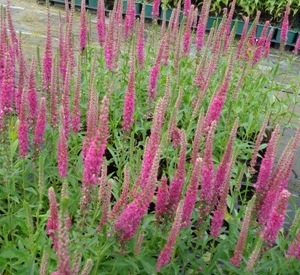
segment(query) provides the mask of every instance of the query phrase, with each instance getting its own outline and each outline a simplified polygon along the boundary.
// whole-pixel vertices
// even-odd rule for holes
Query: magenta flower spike
[[[113,43],[114,28],[113,23],[114,25],[113,18],[113,12],[112,12],[109,19],[108,31],[106,37],[104,48],[104,54],[106,66],[107,69],[112,71],[113,70],[114,52],[114,41]]]
[[[140,18],[138,31],[136,48],[137,56],[137,60],[139,65],[139,69],[142,69],[144,65],[145,55],[145,47],[144,28],[144,24],[145,18],[144,20],[145,15],[144,6],[143,6]]]
[[[200,204],[201,202],[200,209],[200,216],[208,214],[213,204],[212,200],[214,195],[217,191],[213,185],[214,181],[215,171],[214,173],[213,154],[213,143],[215,131],[217,126],[215,120],[211,126],[208,133],[205,146],[203,159],[203,163],[201,171],[201,183]]]
[[[108,119],[109,111],[109,98],[105,95],[102,100],[101,109],[99,119],[99,125],[96,134],[94,138],[90,144],[84,161],[83,182],[84,186],[94,185],[97,183],[97,179],[100,172],[104,154],[106,149],[107,141],[109,134],[109,117]]]
[[[23,52],[22,47],[21,41],[20,40],[19,47],[18,66],[18,72],[19,76],[18,87],[16,88],[15,97],[15,105],[17,112],[18,114],[20,110],[21,99],[24,87],[26,75],[26,63]]]
[[[61,178],[63,178],[67,177],[68,167],[68,149],[67,140],[65,136],[65,132],[62,126],[61,126],[59,130],[59,137],[57,147],[57,151],[58,169],[58,173]]]
[[[236,245],[235,248],[233,257],[230,259],[230,263],[235,266],[239,267],[242,260],[243,251],[245,246],[246,241],[250,223],[252,214],[254,208],[254,204],[256,199],[256,195],[255,194],[251,200],[252,201],[249,201],[245,211],[244,217],[242,222],[240,234]]]
[[[1,80],[1,85],[0,96],[3,114],[5,114],[13,111],[13,105],[15,96],[14,79],[14,67],[12,63],[12,58],[9,52],[7,52],[6,51],[4,68],[3,77]]]
[[[23,93],[21,99],[20,109],[19,118],[18,134],[19,146],[19,156],[21,157],[25,157],[28,153],[29,149],[28,132],[28,126],[26,114],[26,108],[28,104],[26,92],[25,88],[23,91]]]
[[[190,13],[193,9],[192,7],[191,9],[191,0],[184,0],[184,5],[183,16],[188,17]]]
[[[59,64],[57,60],[54,64],[52,72],[51,86],[50,89],[50,123],[52,128],[56,127],[56,126],[58,122],[58,110],[57,112],[58,104],[58,99],[57,95],[59,88],[58,89],[59,84],[58,84]]]
[[[280,127],[281,126],[277,125],[274,130],[272,134],[272,136],[267,147],[265,154],[262,161],[257,181],[254,185],[254,187],[258,196],[263,197],[267,192],[269,188],[269,185],[273,166],[275,158],[276,146],[279,137],[280,131]]]
[[[237,131],[239,120],[238,122],[238,118],[235,122],[231,131],[229,139],[225,150],[221,161],[217,169],[216,174],[214,181],[215,195],[218,196],[221,194],[221,189],[224,187],[222,187],[230,166],[230,160],[232,156],[233,145]]]
[[[226,172],[224,183],[222,186],[222,190],[220,190],[220,198],[217,205],[216,209],[213,213],[213,217],[211,221],[210,235],[214,237],[214,238],[218,238],[220,235],[221,229],[226,212],[227,206],[227,198],[230,186],[230,182],[232,171],[234,165],[235,157],[232,157],[229,161],[229,167],[227,171]]]
[[[186,28],[183,37],[183,45],[182,49],[183,53],[183,56],[185,56],[189,55],[190,50],[191,38],[191,30],[194,17],[193,10],[194,12],[194,7],[193,5],[189,7],[188,15],[186,24]],[[186,0],[189,1],[191,0]]]
[[[125,37],[128,37],[131,33],[135,23],[135,1],[133,0],[128,0],[127,3],[127,7],[125,19],[124,26],[124,33]]]
[[[271,41],[273,36],[274,30],[273,28],[272,28],[269,33],[266,39],[264,46],[264,51],[263,55],[265,59],[266,58],[269,56],[271,45]]]
[[[52,41],[51,28],[51,24],[50,9],[48,5],[47,7],[47,27],[46,42],[43,59],[43,78],[42,82],[43,84],[43,88],[45,91],[49,91],[50,87],[51,80],[52,66],[53,66],[52,61],[53,56],[52,47]]]
[[[57,232],[59,224],[59,222],[58,215],[59,217],[58,210],[58,204],[56,199],[56,195],[54,190],[53,187],[50,187],[48,191],[48,195],[50,212],[48,219],[46,228],[48,236],[52,238],[53,242],[54,249],[56,250],[58,246],[58,241]]]
[[[34,133],[34,137],[33,141],[38,150],[44,141],[44,137],[46,126],[46,100],[43,96],[43,98],[41,98],[39,110],[36,124]]]
[[[11,15],[10,0],[7,0],[6,11],[6,15],[7,23],[9,31],[11,38],[12,45],[13,49],[13,56],[19,57],[19,41],[18,37],[14,28],[12,17]]]
[[[286,256],[289,257],[294,257],[299,260],[300,260],[300,230],[299,228],[294,239],[290,245],[286,253]]]
[[[180,133],[180,145],[181,145],[178,162],[177,167],[174,178],[173,179],[171,183],[169,188],[169,192],[168,207],[169,211],[176,211],[179,202],[181,198],[182,190],[184,183],[185,176],[186,172],[185,170],[186,162],[186,157],[187,143],[186,136],[183,130]]]
[[[295,45],[294,53],[296,56],[299,52],[300,50],[300,35],[299,35]]]
[[[103,47],[105,43],[106,30],[105,17],[105,9],[104,0],[98,0],[97,9],[97,27],[98,41],[100,46]]]
[[[248,31],[249,19],[249,17],[245,17],[243,30],[242,31],[241,37],[238,44],[237,51],[237,58],[243,57],[242,56],[242,50],[244,49],[246,36]]]
[[[283,19],[281,27],[280,40],[281,44],[284,46],[285,46],[287,41],[288,35],[289,23],[290,5],[290,3],[288,3],[285,10]]]
[[[150,72],[148,88],[147,87],[149,99],[153,101],[155,99],[157,92],[157,85],[159,74],[160,69],[160,65],[159,61],[155,61],[154,65],[152,67]]]
[[[207,22],[210,8],[211,2],[211,0],[204,0],[202,6],[200,14],[199,22],[198,23],[196,35],[196,49],[198,50],[203,47],[204,43],[204,39],[206,27]]]
[[[122,130],[125,131],[129,132],[133,124],[134,120],[135,99],[135,65],[134,54],[132,54],[131,61],[130,71],[128,83],[127,90],[124,97],[123,118],[122,125]]]
[[[204,130],[205,128],[206,132],[214,120],[216,123],[218,123],[224,104],[226,99],[229,86],[229,82],[231,77],[231,70],[229,69],[226,74],[222,83],[219,89],[211,101],[204,119]]]
[[[70,96],[71,76],[71,66],[68,65],[67,68],[65,81],[63,86],[62,97],[62,103],[63,119],[62,124],[65,132],[65,136],[68,140],[69,135],[70,121],[70,115],[69,104]]]
[[[287,208],[288,202],[291,193],[286,190],[283,190],[280,194],[277,202],[273,209],[272,209],[267,223],[262,233],[262,236],[266,242],[267,241],[273,243],[275,242],[280,229],[283,225]]]
[[[167,265],[169,262],[171,258],[173,251],[175,247],[176,240],[179,234],[181,228],[181,224],[183,213],[183,202],[181,201],[178,206],[174,220],[168,238],[167,242],[161,252],[158,258],[156,268],[156,272],[160,272],[162,266]]]
[[[137,230],[140,222],[143,217],[146,213],[148,209],[148,207],[152,200],[157,184],[156,184],[160,158],[160,148],[156,152],[149,176],[146,182],[145,187],[141,194],[135,197],[133,201],[129,204],[126,207],[122,213],[117,219],[115,225],[115,229],[121,241],[123,242],[133,237]]]
[[[73,132],[76,133],[80,130],[80,120],[81,114],[80,107],[81,89],[81,64],[79,61],[78,65],[77,78],[75,92],[71,117],[71,127]]]
[[[231,27],[233,15],[235,10],[236,0],[233,0],[231,3],[231,5],[229,13],[225,23],[224,29],[225,33],[224,51],[225,52],[226,52],[229,46],[230,39]]]
[[[80,52],[83,52],[87,45],[87,37],[88,27],[86,11],[86,6],[85,4],[86,0],[82,0],[81,3],[80,21],[80,25],[79,42],[79,46]]]
[[[31,122],[36,121],[37,117],[38,109],[37,93],[35,77],[35,60],[33,57],[31,64],[31,66],[29,72],[28,81],[27,94],[29,110],[29,118]]]
[[[168,178],[167,177],[163,177],[161,180],[161,183],[159,187],[158,186],[157,198],[155,208],[155,216],[157,221],[161,222],[162,219],[164,215],[166,215],[168,212],[167,202],[169,197],[169,190],[167,182],[168,182]]]
[[[159,12],[161,0],[154,0],[153,3],[152,13],[153,19],[157,20],[159,16]]]
[[[182,226],[186,227],[190,225],[190,221],[192,213],[194,209],[198,194],[198,189],[200,181],[201,174],[201,170],[203,163],[203,162],[201,158],[197,158],[195,164],[193,168],[191,179],[186,192],[183,204],[182,217]]]

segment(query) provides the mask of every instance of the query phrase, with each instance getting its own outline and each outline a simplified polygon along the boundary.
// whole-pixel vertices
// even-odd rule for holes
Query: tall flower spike
[[[105,43],[106,30],[105,17],[105,7],[104,0],[98,0],[97,9],[97,27],[98,41],[101,47],[103,47]]]
[[[114,43],[113,38],[114,32],[114,28],[113,23],[114,25],[113,16],[114,12],[110,13],[108,29],[105,41],[104,50],[104,55],[105,59],[106,67],[108,70],[113,70],[114,51]]]
[[[197,158],[194,166],[193,169],[190,182],[187,189],[184,200],[182,214],[182,226],[189,226],[192,213],[194,209],[198,194],[198,189],[200,180],[202,164],[203,162],[201,158]]]
[[[163,216],[167,214],[168,210],[167,203],[169,196],[169,192],[168,183],[167,185],[168,180],[166,176],[161,179],[161,183],[159,187],[158,186],[157,198],[155,206],[155,216],[157,221],[160,222],[162,221]]]
[[[37,150],[39,150],[41,145],[42,144],[44,140],[44,136],[46,127],[46,100],[43,96],[43,98],[41,98],[39,111],[37,120],[34,133],[34,137],[33,141],[35,145]]]
[[[202,217],[208,214],[212,207],[212,201],[214,192],[216,192],[213,185],[214,175],[213,152],[213,143],[215,131],[217,126],[215,121],[214,121],[211,126],[208,133],[206,140],[205,148],[204,152],[202,169],[201,170],[201,176],[202,184],[201,182],[200,204],[200,217]]]
[[[12,111],[13,111],[13,102],[15,97],[14,78],[14,73],[13,69],[12,58],[8,50],[7,49],[5,56],[5,58],[4,63],[5,61],[4,68],[3,77],[0,81],[1,81],[0,99],[1,99],[2,110],[4,114],[8,113]]]
[[[204,44],[204,39],[207,21],[209,13],[211,2],[211,0],[204,0],[202,6],[200,14],[200,18],[198,23],[196,35],[196,47],[198,51]]]
[[[287,208],[288,202],[291,193],[286,190],[283,190],[280,194],[277,202],[273,209],[271,211],[269,219],[262,233],[262,236],[266,242],[267,241],[273,243],[275,242],[280,229],[283,225]]]
[[[6,11],[6,16],[8,27],[10,33],[13,49],[14,54],[17,58],[19,54],[18,49],[19,51],[19,41],[18,37],[14,28],[12,17],[11,15],[10,0],[7,0]]]
[[[123,182],[122,191],[121,195],[119,199],[115,204],[111,212],[109,220],[113,220],[117,217],[116,216],[120,215],[120,213],[123,209],[128,203],[129,190],[130,184],[130,170],[128,166],[127,164],[124,168],[124,178]]]
[[[141,14],[138,27],[137,41],[136,44],[137,60],[139,65],[139,69],[142,69],[144,65],[145,55],[145,42],[144,33],[145,9],[145,5],[143,5]]]
[[[123,117],[122,126],[122,130],[125,131],[130,131],[134,121],[135,98],[135,65],[134,54],[132,51],[131,58],[130,67],[130,71],[127,89],[124,98]]]
[[[236,119],[230,134],[228,142],[221,161],[216,172],[215,181],[214,183],[215,193],[218,196],[220,194],[221,190],[222,187],[230,166],[230,161],[232,154],[233,146],[238,127],[239,121],[240,120]]]
[[[294,239],[290,245],[286,253],[286,256],[289,257],[294,257],[298,259],[299,261],[300,257],[300,230],[299,228]]]
[[[156,272],[160,272],[162,266],[167,265],[169,262],[171,258],[175,245],[177,237],[179,234],[181,228],[181,224],[183,212],[183,202],[181,201],[178,206],[175,217],[167,242],[161,252],[158,258],[156,266]]]
[[[193,14],[194,8],[194,7],[193,5],[189,7],[188,14],[185,31],[183,37],[183,45],[182,49],[183,53],[183,56],[185,56],[189,55],[190,49],[191,39],[192,25],[194,17],[194,12]],[[187,0],[184,2],[189,1],[191,0]]]
[[[294,52],[295,55],[299,55],[298,54],[300,50],[300,35],[299,35],[295,45]]]
[[[266,131],[267,126],[269,122],[270,114],[267,114],[263,122],[260,130],[256,138],[256,139],[253,152],[250,163],[250,171],[251,173],[255,173],[256,172],[255,167],[254,169],[256,163],[259,149],[259,145],[260,146],[263,139],[263,137]]]
[[[127,7],[125,19],[124,26],[124,31],[125,37],[128,37],[130,34],[134,26],[135,20],[135,2],[134,0],[130,0],[128,1],[127,2]]]
[[[187,17],[191,15],[188,15],[191,13],[189,12],[193,10],[193,8],[191,6],[191,0],[184,0],[184,7],[183,16]]]
[[[15,105],[17,112],[18,114],[20,110],[21,99],[23,91],[25,84],[24,86],[26,75],[26,63],[23,52],[22,48],[21,39],[19,42],[19,48],[18,67],[18,71],[19,75],[18,86],[16,90],[15,97]]]
[[[186,157],[187,143],[185,132],[182,130],[180,134],[180,145],[181,145],[178,162],[176,172],[169,189],[169,194],[168,207],[169,211],[175,211],[181,198],[182,189],[184,184],[185,176]]]
[[[157,20],[159,16],[159,12],[161,0],[154,0],[153,3],[152,13],[153,19]]]
[[[286,6],[282,23],[280,37],[281,46],[285,46],[287,41],[288,36],[289,22],[290,7],[290,3],[289,2]]]
[[[99,125],[95,136],[90,144],[86,157],[84,161],[83,182],[84,186],[95,185],[100,171],[103,159],[104,154],[106,149],[107,141],[109,134],[109,117],[108,119],[109,111],[109,99],[107,95],[105,95],[102,100],[101,109],[99,119]]]
[[[19,119],[18,131],[19,149],[19,156],[21,157],[25,157],[28,153],[29,148],[28,137],[28,127],[26,113],[26,108],[28,105],[26,90],[24,88],[21,98],[20,110]]]
[[[59,133],[59,137],[57,146],[57,150],[58,168],[59,177],[64,178],[67,176],[68,168],[68,149],[67,140],[65,136],[65,132],[62,126],[60,126]]]
[[[220,234],[221,229],[226,212],[227,206],[227,198],[230,186],[230,181],[233,167],[235,163],[235,157],[232,157],[229,161],[229,168],[226,172],[224,183],[220,192],[220,198],[217,205],[216,209],[213,213],[213,217],[211,223],[210,233],[214,238],[218,238]]]
[[[59,64],[57,63],[60,61],[54,61],[53,67],[52,70],[51,82],[50,93],[50,123],[52,128],[56,127],[56,126],[58,122],[58,110],[57,112],[58,105],[58,101],[57,94],[59,89],[58,86],[59,85],[58,82]]]
[[[265,195],[269,188],[268,184],[269,184],[270,179],[274,162],[275,158],[276,146],[279,136],[280,132],[280,127],[281,126],[277,125],[274,130],[268,145],[261,164],[259,173],[257,181],[254,185],[256,192],[260,197]]]
[[[194,139],[192,145],[192,150],[191,163],[194,165],[198,155],[199,151],[200,140],[203,133],[203,112],[201,112],[198,118],[198,119],[194,136]]]
[[[160,148],[156,152],[152,167],[151,168],[150,174],[145,185],[146,186],[142,193],[135,197],[133,201],[129,204],[126,207],[122,213],[116,221],[115,225],[115,229],[117,232],[122,242],[123,242],[133,237],[137,230],[140,222],[143,217],[146,213],[149,205],[152,200],[156,186],[156,182],[159,165],[160,157]]]
[[[52,41],[51,28],[51,24],[50,9],[48,4],[47,6],[47,27],[46,42],[43,59],[43,89],[48,92],[50,87],[51,80],[52,66],[53,66],[52,61],[53,56],[52,49]]]
[[[35,59],[33,58],[32,60],[28,78],[28,84],[27,93],[29,109],[29,118],[31,122],[35,121],[37,118],[37,113],[38,109],[37,104],[38,106],[37,97],[37,93],[35,79]]]
[[[233,0],[231,3],[231,5],[229,13],[225,23],[224,29],[225,33],[224,50],[224,52],[226,52],[230,44],[230,40],[231,26],[233,15],[235,10],[236,0]]]
[[[57,233],[59,221],[58,218],[59,215],[58,210],[58,206],[56,198],[56,195],[54,190],[53,187],[50,187],[48,191],[48,195],[50,212],[48,219],[46,228],[48,236],[49,236],[52,238],[55,251],[57,249],[58,243]]]
[[[253,210],[256,199],[256,195],[254,195],[250,201],[249,201],[245,211],[244,217],[242,222],[240,234],[235,248],[233,257],[230,259],[230,263],[237,267],[239,267],[242,260],[242,257],[244,248],[246,241],[250,223]]]
[[[79,42],[79,46],[80,52],[83,52],[86,47],[87,43],[87,35],[88,27],[86,11],[86,4],[85,6],[86,0],[82,0],[81,3],[80,21],[80,25]]]
[[[80,129],[80,118],[81,114],[80,107],[81,89],[81,62],[78,62],[78,66],[77,77],[75,92],[74,98],[72,111],[71,118],[72,131],[75,133],[77,133]]]
[[[240,57],[242,53],[243,47],[244,49],[245,40],[247,35],[249,22],[249,17],[245,17],[244,22],[244,26],[242,32],[241,37],[238,44],[237,51],[237,58],[241,58]]]
[[[102,228],[107,222],[109,217],[110,207],[111,190],[112,191],[113,180],[111,179],[104,181],[103,192],[103,196],[101,208],[101,217],[97,230],[100,232]]]
[[[66,76],[63,88],[62,97],[63,118],[62,124],[65,132],[65,136],[68,140],[69,135],[70,121],[70,115],[69,104],[70,96],[71,76],[71,65],[68,65],[67,67]]]

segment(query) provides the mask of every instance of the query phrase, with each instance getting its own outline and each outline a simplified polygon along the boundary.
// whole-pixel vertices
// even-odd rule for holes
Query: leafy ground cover
[[[284,100],[279,95],[284,88],[276,80],[280,61],[292,65],[297,56],[287,55],[282,51],[277,64],[267,71],[261,70],[260,61],[268,56],[272,34],[267,22],[261,36],[257,39],[255,24],[248,30],[247,24],[237,46],[234,41],[235,28],[231,29],[234,4],[229,12],[225,11],[222,22],[205,37],[205,29],[209,8],[209,1],[204,2],[199,21],[196,9],[185,2],[183,22],[179,25],[180,9],[174,9],[170,23],[159,26],[155,20],[152,25],[145,29],[143,17],[136,19],[134,1],[128,1],[126,17],[122,17],[122,1],[117,1],[106,25],[104,3],[100,0],[97,15],[98,44],[90,43],[87,13],[82,5],[80,29],[74,29],[74,6],[65,10],[65,20],[60,18],[59,46],[57,51],[53,49],[49,11],[45,47],[29,62],[25,59],[22,47],[22,38],[15,33],[8,1],[6,9],[2,9],[0,24],[1,69],[0,118],[1,131],[0,208],[0,269],[2,274],[154,274],[190,274],[293,273],[299,269],[299,213],[298,209],[292,221],[286,207],[290,197],[287,186],[300,136],[299,130],[287,145],[276,166],[274,160],[282,125],[289,125],[294,116],[293,107],[297,100],[297,81],[289,83],[289,93]],[[288,230],[283,229],[284,220],[292,224]],[[75,42],[74,33],[79,33],[79,40]],[[282,45],[287,41],[283,34]]]

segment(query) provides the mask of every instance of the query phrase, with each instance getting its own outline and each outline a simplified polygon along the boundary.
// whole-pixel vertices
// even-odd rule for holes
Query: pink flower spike
[[[178,206],[173,224],[169,234],[167,242],[164,247],[160,253],[160,254],[157,261],[156,270],[158,272],[160,272],[162,266],[167,265],[169,262],[171,258],[173,251],[175,247],[176,240],[181,228],[181,224],[183,213],[183,202],[181,201]]]
[[[122,128],[123,131],[130,131],[134,121],[134,117],[135,99],[135,62],[133,54],[132,55],[131,59],[130,73],[129,77],[127,90],[124,97],[123,117]]]
[[[79,42],[79,46],[80,52],[83,52],[86,47],[87,43],[87,35],[88,27],[86,11],[86,6],[85,4],[86,0],[82,0],[81,3],[80,21],[80,27]]]
[[[159,62],[155,62],[155,63],[151,69],[149,78],[148,91],[148,95],[150,100],[154,100],[156,96],[157,92],[157,85],[159,74],[160,69],[160,65]]]
[[[53,65],[52,62],[53,55],[52,50],[52,41],[51,28],[51,24],[50,9],[48,4],[47,9],[47,27],[46,42],[44,54],[43,59],[43,88],[45,91],[49,91],[51,81],[52,65]]]
[[[67,176],[68,166],[68,147],[67,142],[64,131],[62,125],[59,130],[59,137],[57,146],[57,150],[58,168],[59,175],[61,178],[65,178]]]
[[[34,133],[34,137],[33,141],[34,143],[37,147],[38,150],[41,144],[42,144],[44,140],[44,136],[46,127],[46,100],[43,96],[43,98],[41,98],[40,106],[37,120]]]
[[[155,216],[157,220],[158,221],[160,222],[161,221],[163,216],[167,214],[168,210],[167,203],[169,195],[169,189],[167,183],[168,179],[165,177],[164,176],[161,180],[161,183],[159,187],[158,186],[157,198],[155,208]]]
[[[289,22],[290,6],[290,3],[289,2],[286,6],[282,23],[280,35],[280,41],[285,47],[287,40],[288,36]]]
[[[49,236],[52,238],[55,251],[57,249],[58,243],[57,233],[59,221],[58,218],[58,204],[56,199],[56,195],[54,190],[53,187],[50,187],[48,191],[48,195],[50,212],[48,219],[46,228],[48,236]]]
[[[153,2],[152,15],[154,19],[158,19],[159,15],[159,11],[161,0],[154,0]]]
[[[277,202],[273,209],[272,209],[267,223],[262,234],[264,240],[273,243],[275,242],[280,229],[283,225],[287,208],[288,202],[291,193],[286,190],[283,190],[280,194]]]
[[[21,97],[20,113],[19,118],[18,136],[19,144],[19,156],[21,157],[25,157],[28,153],[29,148],[28,137],[28,127],[26,115],[26,108],[28,104],[26,92],[26,90],[23,90],[23,93]]]
[[[198,188],[200,180],[200,174],[202,166],[202,160],[201,158],[197,158],[195,164],[193,168],[191,179],[184,199],[182,217],[182,226],[186,226],[185,227],[189,226],[192,213],[194,209],[197,198],[198,192]]]
[[[105,19],[105,9],[104,0],[98,0],[97,11],[97,27],[98,41],[101,47],[103,47],[105,43],[106,28]]]

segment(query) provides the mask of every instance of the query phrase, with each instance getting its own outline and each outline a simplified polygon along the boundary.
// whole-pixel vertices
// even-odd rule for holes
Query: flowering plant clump
[[[275,81],[279,73],[279,62],[266,73],[260,65],[269,53],[272,30],[268,21],[260,39],[256,39],[256,26],[260,13],[249,30],[247,17],[243,35],[236,46],[235,27],[231,27],[235,1],[207,36],[205,30],[210,4],[210,0],[204,0],[199,21],[197,9],[188,1],[184,1],[183,19],[179,7],[173,10],[169,24],[158,25],[159,0],[155,4],[153,24],[145,24],[143,10],[139,19],[135,17],[135,1],[128,0],[126,15],[123,19],[123,1],[116,1],[113,9],[106,20],[103,0],[99,0],[95,30],[97,41],[91,40],[84,0],[81,11],[79,29],[75,28],[74,18],[76,14],[72,0],[70,9],[66,8],[65,21],[60,20],[58,49],[53,49],[49,6],[45,46],[42,58],[38,56],[27,62],[22,49],[22,39],[15,32],[8,0],[5,13],[1,11],[0,26],[0,140],[0,273],[7,274],[189,274],[233,274],[251,270],[255,273],[285,274],[286,270],[297,272],[300,267],[300,210],[291,221],[288,205],[289,200],[295,205],[287,188],[300,137],[300,126],[282,152],[279,161],[275,162],[277,145],[281,135],[281,125],[290,126],[294,115],[292,106],[296,103],[297,83],[288,86],[291,91],[284,100],[280,92],[288,87]],[[281,52],[280,60],[292,64],[296,57]],[[284,225],[285,221],[292,224],[289,230]],[[78,41],[72,37],[79,33]]]

